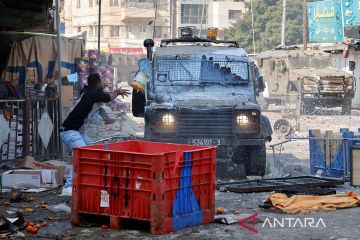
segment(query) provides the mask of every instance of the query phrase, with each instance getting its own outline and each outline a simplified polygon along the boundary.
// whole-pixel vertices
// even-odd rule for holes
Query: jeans
[[[91,139],[87,136],[86,135],[74,130],[67,130],[69,131],[62,132],[60,133],[60,137],[61,139],[68,149],[72,150],[75,147],[79,147],[83,146],[92,145],[93,143]]]

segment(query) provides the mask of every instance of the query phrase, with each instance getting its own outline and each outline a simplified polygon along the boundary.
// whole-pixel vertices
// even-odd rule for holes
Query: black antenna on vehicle
[[[147,51],[147,57],[151,62],[152,58],[152,49],[154,46],[154,40],[152,39],[148,39],[144,40],[144,44],[143,42],[144,47],[146,47]]]

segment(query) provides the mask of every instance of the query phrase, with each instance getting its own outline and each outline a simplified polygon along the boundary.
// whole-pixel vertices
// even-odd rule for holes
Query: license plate
[[[190,138],[192,139],[188,139],[188,143],[192,145],[206,146],[215,145],[215,146],[220,145],[224,143],[224,139],[220,138]]]

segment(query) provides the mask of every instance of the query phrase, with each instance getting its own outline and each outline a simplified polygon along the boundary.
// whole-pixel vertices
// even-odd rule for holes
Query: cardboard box
[[[73,107],[73,102],[74,98],[73,93],[73,86],[62,86],[62,93],[61,91],[62,99],[62,106],[65,107],[69,108]]]
[[[63,181],[65,173],[66,167],[64,166],[56,166],[49,164],[48,164],[41,162],[35,161],[33,157],[31,156],[27,156],[22,160],[18,161],[17,167],[19,168],[26,169],[32,169],[36,170],[49,169],[57,170],[56,176],[58,184],[61,185],[63,184]]]
[[[59,185],[56,175],[57,175],[57,170],[36,170],[18,169],[16,170],[12,170],[2,173],[2,184],[3,188],[16,188],[20,189],[27,188],[38,188],[42,187],[47,188],[53,188]]]

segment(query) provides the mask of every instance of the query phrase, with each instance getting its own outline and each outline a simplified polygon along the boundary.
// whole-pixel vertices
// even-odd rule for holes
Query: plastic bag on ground
[[[71,208],[64,203],[63,203],[56,205],[52,205],[48,206],[48,210],[52,211],[53,212],[64,212],[70,214],[71,212]]]

